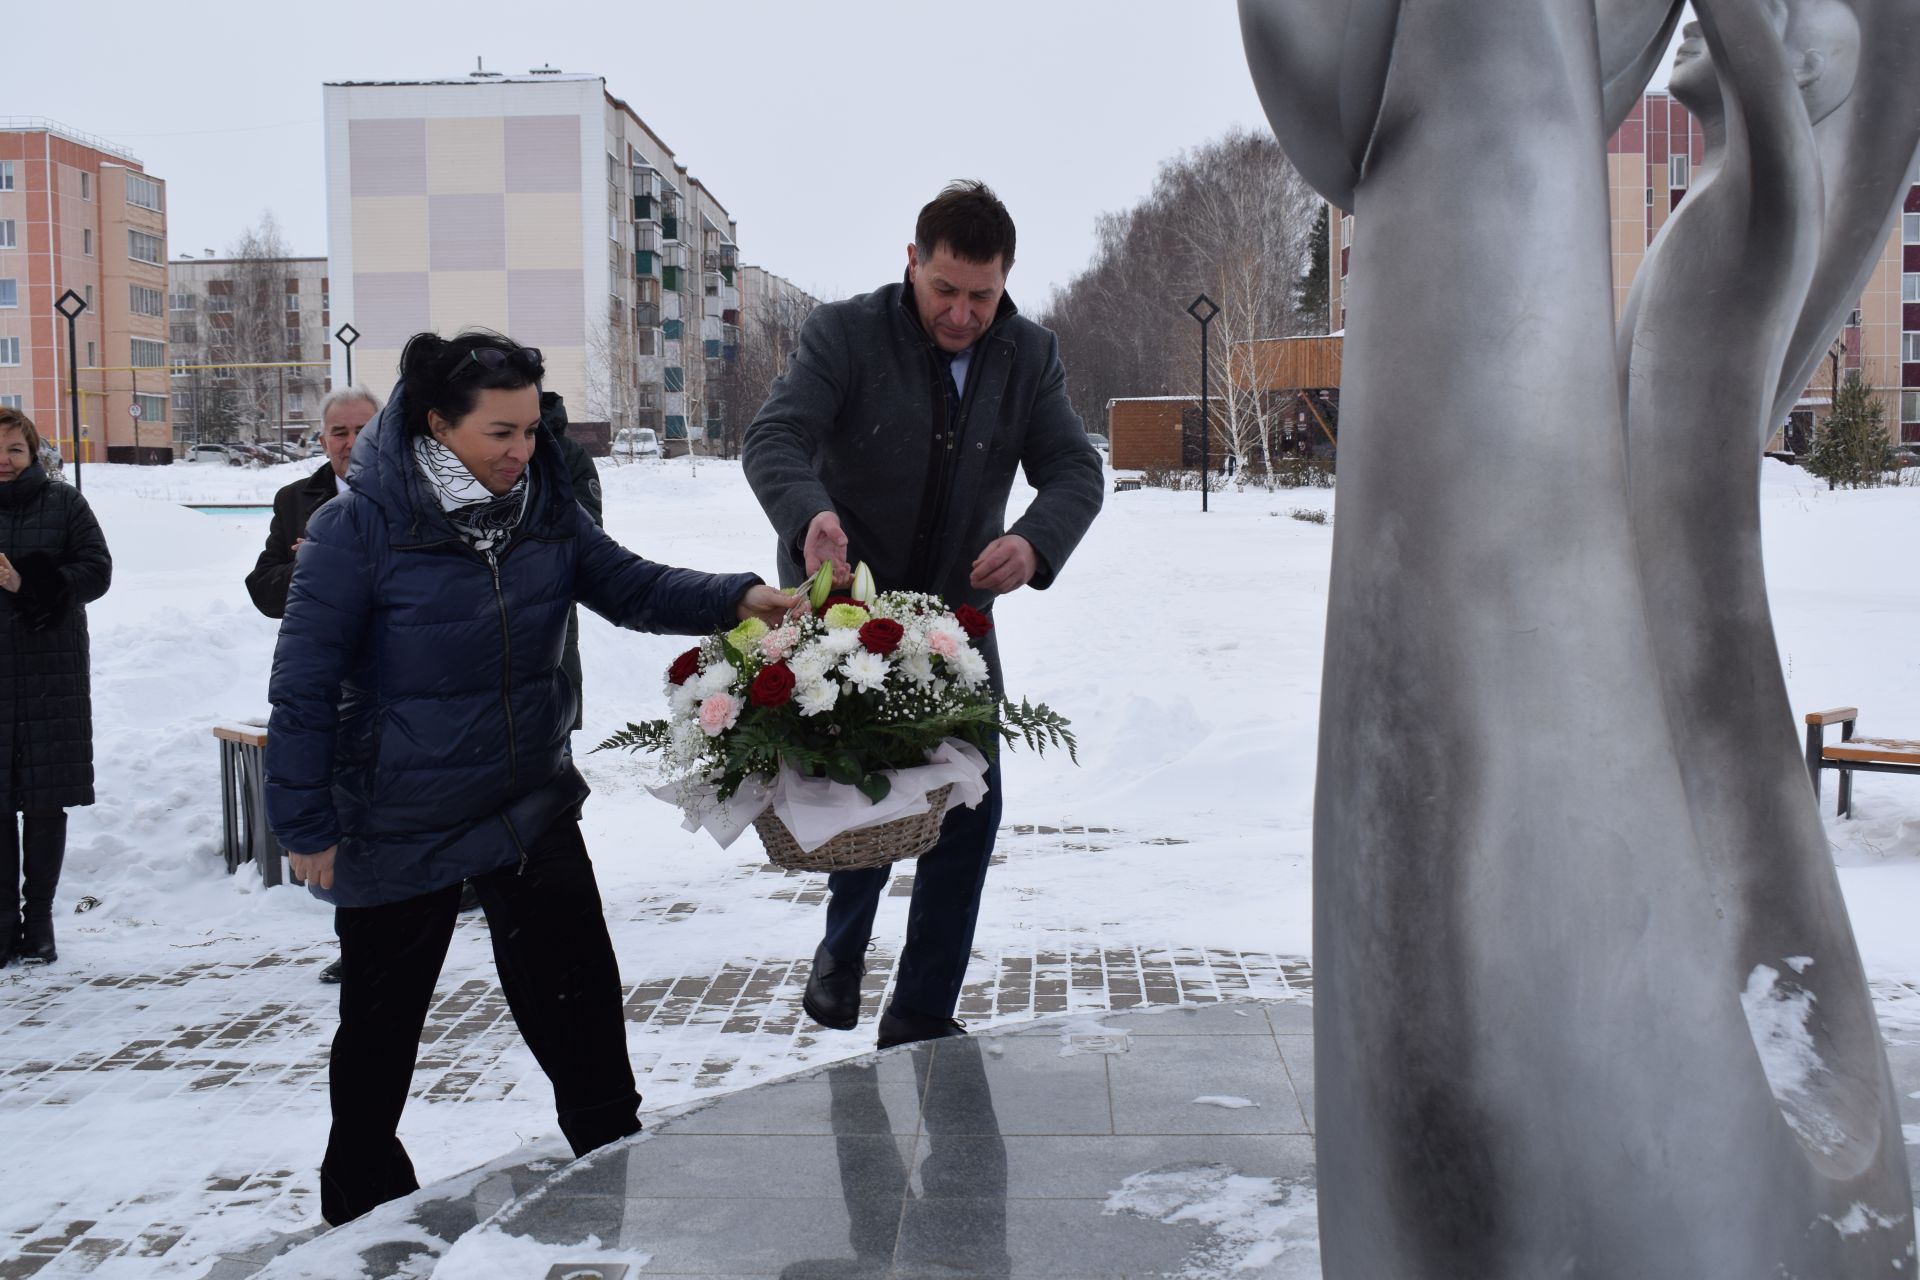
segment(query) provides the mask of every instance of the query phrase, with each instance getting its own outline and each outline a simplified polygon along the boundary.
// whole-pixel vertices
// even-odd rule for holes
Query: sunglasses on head
[[[510,351],[492,347],[476,347],[467,352],[467,359],[459,363],[449,377],[457,376],[467,369],[469,363],[489,371],[497,371],[512,363],[530,376],[537,378],[543,371],[543,361],[540,349],[533,347],[520,347]]]

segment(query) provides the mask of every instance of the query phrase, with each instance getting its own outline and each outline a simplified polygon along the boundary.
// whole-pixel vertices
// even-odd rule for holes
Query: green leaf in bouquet
[[[826,762],[826,774],[829,780],[843,785],[856,786],[861,782],[866,772],[858,758],[851,752],[842,750],[830,755]]]
[[[672,728],[667,720],[655,720],[642,723],[630,723],[593,748],[593,752],[615,749],[623,749],[634,752],[661,750],[667,746]]]
[[[875,772],[865,774],[854,786],[872,802],[877,804],[889,794],[891,789],[891,781],[882,773]]]
[[[1023,741],[1028,748],[1043,756],[1047,746],[1063,747],[1077,766],[1077,740],[1070,730],[1070,721],[1054,712],[1044,704],[1036,706],[1024,697],[1017,707],[1009,700],[1000,707],[1001,734],[1008,742]]]

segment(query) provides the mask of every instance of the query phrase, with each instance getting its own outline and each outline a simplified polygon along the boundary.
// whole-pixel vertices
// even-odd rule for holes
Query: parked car
[[[233,452],[225,445],[217,443],[201,443],[192,446],[186,451],[183,460],[188,463],[214,465],[242,465],[242,456]]]
[[[306,456],[294,444],[265,443],[259,447],[268,454],[272,463],[303,461]]]
[[[615,455],[633,458],[660,456],[661,450],[656,431],[650,428],[625,428],[616,433],[611,450]]]
[[[1110,461],[1110,446],[1108,438],[1102,434],[1089,432],[1088,436],[1089,440],[1100,453],[1104,461]]]

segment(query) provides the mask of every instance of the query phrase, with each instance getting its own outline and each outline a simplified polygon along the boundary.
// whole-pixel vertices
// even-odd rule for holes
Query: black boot
[[[0,886],[0,969],[12,962],[16,955],[20,938],[20,854],[16,815],[10,811],[0,816]]]
[[[951,1017],[934,1017],[900,1010],[890,1005],[882,1014],[878,1030],[877,1049],[883,1049],[914,1042],[967,1035],[965,1023]]]
[[[53,901],[64,859],[68,818],[63,811],[49,814],[27,814],[22,821],[22,840],[24,871],[23,937],[18,947],[19,960],[31,964],[47,964],[57,960],[51,917]]]
[[[861,980],[864,974],[864,961],[840,961],[830,954],[823,943],[816,949],[811,972],[803,996],[803,1008],[814,1021],[830,1029],[851,1030],[857,1026],[861,999]]]

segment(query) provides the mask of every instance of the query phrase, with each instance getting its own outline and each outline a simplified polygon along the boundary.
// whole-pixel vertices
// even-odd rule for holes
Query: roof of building
[[[363,81],[346,80],[324,82],[325,87],[360,87],[446,85],[485,85],[505,83],[530,83],[603,81],[604,77],[596,73],[566,72],[558,70],[537,69],[522,73],[484,71],[445,76]]]
[[[78,145],[120,157],[137,167],[142,163],[129,151],[103,138],[76,130],[50,118],[35,116],[0,116],[0,131],[13,132],[44,132],[54,134]]]

